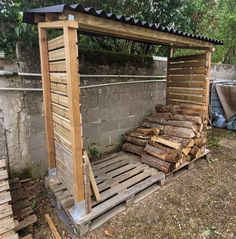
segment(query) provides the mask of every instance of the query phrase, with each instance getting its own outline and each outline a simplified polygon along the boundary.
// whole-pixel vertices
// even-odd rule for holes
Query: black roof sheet
[[[69,5],[67,4],[60,4],[62,5],[57,5],[46,7],[30,9],[24,11],[23,17],[23,21],[27,23],[34,23],[34,16],[35,14],[39,14],[43,15],[46,13],[62,13],[65,9],[79,12],[99,17],[128,24],[137,26],[151,29],[176,35],[183,36],[189,38],[210,42],[216,45],[223,45],[223,42],[215,39],[209,38],[205,36],[199,35],[195,35],[191,33],[187,33],[182,31],[177,30],[171,27],[165,27],[158,23],[149,23],[145,21],[134,19],[136,18],[130,17],[126,17],[122,15],[117,15],[113,13],[107,13],[106,11],[102,10],[97,10],[92,7],[84,7],[80,4]]]

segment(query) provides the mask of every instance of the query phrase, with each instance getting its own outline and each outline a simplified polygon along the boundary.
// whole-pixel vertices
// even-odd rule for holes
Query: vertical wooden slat
[[[44,104],[45,116],[45,123],[46,137],[48,153],[48,165],[49,169],[52,169],[56,167],[55,154],[54,141],[53,128],[52,109],[51,100],[50,85],[49,70],[48,51],[47,30],[43,28],[39,27],[38,29],[39,33],[39,45],[40,49],[41,71],[42,75],[43,95]]]
[[[208,69],[207,73],[206,88],[205,103],[206,108],[207,112],[207,116],[208,115],[209,107],[209,87],[211,76],[211,62],[212,50],[208,50],[206,56],[206,60]]]
[[[173,48],[169,47],[168,49],[167,56],[167,75],[166,90],[166,103],[167,105],[168,97],[168,91],[170,79],[169,78],[169,62],[171,57],[173,57]]]
[[[85,201],[84,188],[83,164],[82,153],[83,155],[82,148],[82,135],[81,131],[80,110],[80,93],[78,85],[79,85],[80,81],[78,74],[78,62],[77,58],[78,54],[77,47],[76,42],[77,44],[77,30],[78,29],[66,26],[64,28],[65,58],[66,60],[66,66],[68,89],[69,111],[71,130],[71,141],[72,153],[73,175],[73,180],[74,196],[75,202]]]

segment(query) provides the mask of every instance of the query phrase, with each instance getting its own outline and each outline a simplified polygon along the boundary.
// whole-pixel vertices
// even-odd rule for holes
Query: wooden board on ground
[[[157,190],[162,181],[165,177],[164,173],[161,172],[144,164],[140,161],[138,156],[128,153],[121,152],[123,153],[116,153],[110,156],[108,156],[91,163],[100,195],[102,199],[98,202],[92,197],[92,207],[91,212],[87,215],[77,224],[74,222],[76,228],[79,235],[84,235],[89,229],[94,229],[102,223],[106,221],[116,214],[124,210],[128,206],[148,195],[153,191]],[[69,207],[64,207],[64,210],[70,215],[73,205]],[[53,191],[53,185],[49,186],[50,183],[48,183],[49,188]],[[57,202],[58,198],[56,198]]]

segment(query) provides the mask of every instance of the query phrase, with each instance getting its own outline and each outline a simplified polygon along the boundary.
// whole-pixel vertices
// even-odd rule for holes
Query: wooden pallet
[[[10,203],[11,201],[11,195],[9,190],[10,188],[9,184],[8,177],[7,167],[5,159],[0,159],[0,239],[17,239],[19,234],[15,233],[14,229],[17,223],[18,222],[14,220],[12,207]]]
[[[88,232],[88,231],[96,228],[108,220],[115,215],[121,212],[134,203],[142,199],[160,187],[162,181],[165,180],[165,174],[140,162],[139,157],[130,153],[119,152],[103,158],[92,163],[92,167],[101,197],[99,203],[92,198],[92,211],[84,217],[79,223],[74,223],[76,233],[81,236]],[[58,178],[53,178],[48,181],[47,185],[51,190],[56,198],[57,204],[61,205],[72,219],[71,214],[73,207],[73,200],[71,195]]]
[[[198,157],[194,159],[191,161],[183,163],[182,165],[170,173],[168,174],[166,174],[166,181],[164,182],[168,182],[175,178],[180,176],[186,173],[190,170],[192,169],[199,163],[203,160],[207,159],[208,158],[210,154],[210,150],[206,149],[204,153],[201,157]]]
[[[15,231],[19,231],[25,228],[29,228],[30,227],[37,221],[37,217],[32,209],[32,205],[31,204],[27,198],[26,192],[22,184],[18,178],[14,178],[9,180],[11,197],[12,197],[12,201],[11,201],[13,212],[14,218],[18,221],[18,225],[16,225],[15,230]]]

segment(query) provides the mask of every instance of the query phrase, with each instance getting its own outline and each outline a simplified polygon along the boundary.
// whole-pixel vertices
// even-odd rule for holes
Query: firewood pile
[[[123,137],[124,142],[122,146],[122,150],[136,154],[140,156],[142,162],[158,169],[165,173],[169,173],[179,167],[186,162],[202,156],[206,150],[207,132],[207,119],[206,110],[202,107],[198,106],[178,105],[155,105],[156,112],[145,118],[140,127],[131,132],[127,132]]]

